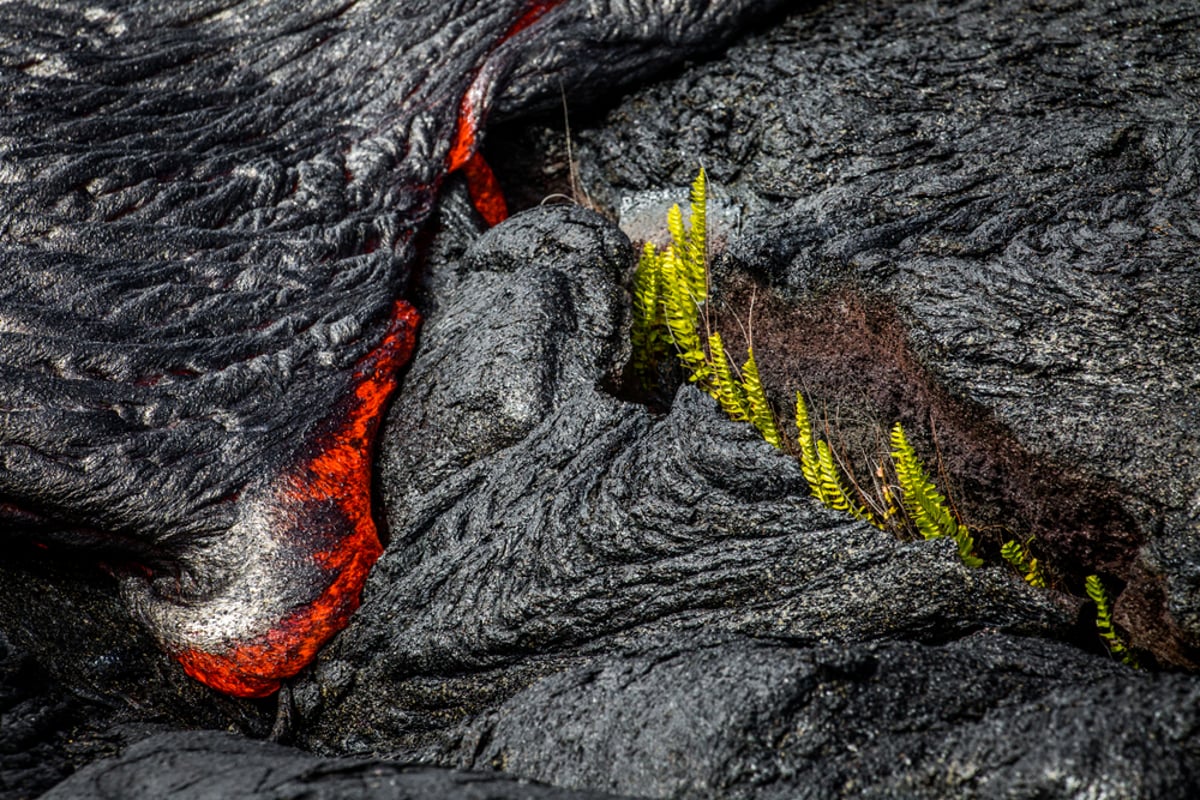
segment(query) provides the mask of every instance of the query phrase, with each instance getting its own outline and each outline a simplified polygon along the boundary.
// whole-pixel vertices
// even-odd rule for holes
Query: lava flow
[[[388,332],[378,346],[360,360],[353,375],[353,392],[335,411],[330,431],[319,437],[312,454],[284,479],[275,499],[289,517],[298,521],[294,528],[309,541],[326,543],[311,554],[314,562],[334,579],[315,600],[287,615],[268,632],[217,654],[189,648],[176,656],[189,675],[218,690],[241,697],[263,697],[278,690],[281,680],[297,673],[335,633],[342,629],[358,606],[367,575],[382,551],[370,504],[373,442],[385,407],[398,382],[398,371],[411,358],[420,316],[409,303],[396,302]],[[329,519],[342,523],[340,531],[328,531]]]

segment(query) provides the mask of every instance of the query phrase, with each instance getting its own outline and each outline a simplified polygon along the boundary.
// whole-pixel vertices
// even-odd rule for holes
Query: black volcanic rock
[[[63,751],[73,726],[86,716],[85,704],[77,697],[52,684],[29,657],[16,648],[0,633],[0,797],[11,798],[35,795],[65,778],[73,770]]]
[[[1185,676],[1130,676],[1127,670],[1052,642],[979,632],[939,647],[903,643],[807,648],[765,639],[714,641],[684,635],[598,659],[539,681],[475,722],[459,751],[464,766],[503,764],[506,771],[566,787],[586,786],[655,797],[921,797],[1066,797],[1097,789],[1116,797],[1188,797],[1200,789],[1195,732],[1199,717],[1200,684]]]
[[[438,289],[418,356],[389,418],[381,462],[391,542],[370,580],[357,622],[322,654],[310,679],[295,686],[308,744],[324,750],[406,751],[426,758],[458,734],[446,723],[485,707],[533,678],[606,651],[632,632],[675,635],[694,630],[737,632],[815,642],[904,638],[933,641],[962,635],[983,625],[1014,631],[1063,635],[1071,623],[1067,614],[1001,569],[967,570],[945,543],[903,543],[813,503],[796,462],[767,445],[750,427],[729,421],[696,389],[683,386],[666,416],[613,396],[609,389],[628,348],[624,336],[628,302],[619,282],[632,254],[624,237],[596,214],[569,207],[545,207],[524,213],[484,236]]]
[[[280,695],[273,734],[304,752],[198,730],[155,735],[67,779],[60,796],[94,796],[99,790],[190,797],[260,784],[267,796],[316,796],[598,791],[645,797],[837,798],[1084,797],[1190,798],[1200,793],[1199,683],[1187,671],[1133,671],[1105,653],[1080,584],[1099,571],[1117,596],[1118,623],[1152,668],[1194,663],[1198,428],[1196,60],[1199,19],[1176,4],[967,3],[818,4],[628,98],[573,134],[589,190],[643,232],[667,197],[681,200],[700,160],[708,167],[720,213],[713,318],[736,346],[753,297],[755,356],[782,413],[798,388],[816,399],[861,475],[874,468],[878,431],[901,419],[930,463],[940,463],[988,565],[968,570],[947,541],[904,542],[815,504],[796,465],[686,383],[646,400],[625,378],[632,246],[609,220],[578,208],[535,208],[477,238],[457,187],[442,197],[442,234],[430,244],[418,299],[427,318],[419,348],[382,431],[376,487],[388,540],[354,620]],[[203,705],[154,672],[162,665],[133,654],[119,658],[146,688],[115,717],[264,732],[272,704]],[[1001,540],[1032,535],[1052,588],[1033,590],[997,557]],[[95,712],[62,698],[63,678],[17,682],[23,709],[70,707],[95,726]],[[67,627],[83,652],[104,655],[78,623]],[[110,667],[103,695],[129,693]],[[0,607],[13,620],[24,603],[10,597]],[[40,739],[11,737],[33,753]],[[83,657],[62,672],[91,671]],[[52,638],[35,655],[54,659]]]
[[[761,371],[784,399],[801,387],[845,417],[904,422],[931,454],[931,432],[970,518],[1036,538],[1036,549],[1077,594],[1084,575],[1099,572],[1117,593],[1116,615],[1133,642],[1169,665],[1200,665],[1200,227],[1200,125],[1196,120],[1198,68],[1190,59],[1200,28],[1193,10],[1174,4],[1041,4],[1016,1],[998,3],[830,5],[800,14],[716,61],[633,95],[577,139],[592,193],[618,207],[664,185],[686,186],[702,159],[717,194],[745,211],[720,271],[730,318],[746,319],[749,293],[757,290],[756,351]]]
[[[200,0],[166,5],[152,1],[108,6],[84,2],[6,4],[0,25],[0,284],[0,520],[6,540],[98,554],[120,578],[122,599],[165,649],[196,679],[235,696],[264,697],[304,666],[356,609],[364,580],[381,549],[369,496],[373,446],[383,409],[415,344],[418,313],[404,301],[426,226],[447,173],[464,171],[487,218],[502,218],[477,149],[489,115],[525,112],[572,90],[610,89],[715,46],[779,0],[642,5],[568,0],[437,3]]]
[[[239,738],[215,731],[168,733],[147,738],[133,745],[120,756],[91,764],[43,796],[49,800],[124,800],[128,798],[176,798],[180,800],[279,800],[301,797],[323,800],[362,798],[366,800],[527,800],[598,800],[612,795],[560,790],[494,774],[481,774],[344,759],[318,759],[287,747]]]

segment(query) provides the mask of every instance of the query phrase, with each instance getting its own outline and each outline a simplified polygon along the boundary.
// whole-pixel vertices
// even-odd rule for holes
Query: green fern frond
[[[719,332],[714,332],[708,339],[708,356],[711,369],[707,390],[719,403],[729,416],[736,421],[751,421],[751,409],[743,386],[734,375],[723,346],[722,340]]]
[[[646,242],[634,274],[633,285],[633,323],[631,333],[632,358],[635,372],[647,379],[654,366],[666,353],[666,340],[663,332],[661,255],[657,253],[653,244]]]
[[[670,247],[677,259],[676,264],[678,272],[679,286],[691,298],[694,305],[701,305],[707,298],[707,270],[703,252],[704,246],[696,247],[694,229],[685,224],[680,207],[675,205],[668,211],[668,229],[672,239]]]
[[[652,243],[646,242],[634,275],[633,289],[634,301],[633,309],[635,321],[642,323],[646,328],[657,327],[661,321],[661,258]]]
[[[818,464],[820,471],[820,482],[822,502],[829,507],[843,512],[879,527],[874,517],[868,510],[853,499],[832,456],[832,452],[827,442],[821,440],[816,443]]]
[[[820,464],[813,431],[804,399],[800,392],[796,393],[796,402],[795,419],[798,435],[798,443],[800,451],[800,460],[802,473],[814,496],[822,502],[827,504],[822,491]]]
[[[707,195],[706,172],[702,167],[691,187],[689,229],[687,233],[688,259],[696,268],[691,274],[698,279],[692,290],[698,298],[707,299]]]
[[[908,441],[900,423],[896,423],[890,437],[893,458],[902,493],[902,503],[910,518],[920,534],[926,539],[933,539],[952,534],[956,525],[945,508],[945,499],[936,489]]]
[[[1106,642],[1110,652],[1124,663],[1134,668],[1138,667],[1137,660],[1116,631],[1112,621],[1112,609],[1108,594],[1099,576],[1090,574],[1085,580],[1085,588],[1088,595],[1096,605],[1096,624],[1099,634]]]
[[[828,445],[824,440],[819,440],[816,445],[820,470],[821,492],[826,504],[833,509],[849,513],[850,506],[836,466],[833,461],[831,451]]]
[[[743,390],[749,409],[749,421],[757,428],[767,442],[777,448],[782,448],[782,441],[776,426],[773,412],[766,398],[759,374],[752,347],[747,350],[747,360],[741,369]]]
[[[868,509],[854,500],[833,458],[831,449],[825,441],[817,439],[812,428],[807,407],[802,395],[797,392],[795,419],[797,428],[801,470],[815,497],[825,506],[850,514],[856,518],[865,520],[878,527],[882,527]]]
[[[708,378],[709,369],[698,331],[699,311],[686,274],[687,267],[673,246],[669,246],[661,255],[661,291],[663,298],[663,314],[668,332],[691,381],[702,381]]]
[[[939,493],[907,439],[900,423],[896,423],[890,437],[893,459],[902,494],[902,504],[917,531],[926,539],[949,537],[955,541],[960,558],[968,567],[980,567],[983,561],[973,553],[974,543],[966,527],[958,523],[948,510],[944,496]]]
[[[675,204],[668,210],[667,225],[671,240],[671,248],[685,260],[689,258],[688,238],[686,232],[681,209],[679,205]]]
[[[1001,556],[1018,570],[1022,575],[1025,581],[1034,587],[1045,588],[1046,584],[1044,577],[1037,559],[1033,557],[1026,546],[1015,540],[1010,540],[1001,547]]]

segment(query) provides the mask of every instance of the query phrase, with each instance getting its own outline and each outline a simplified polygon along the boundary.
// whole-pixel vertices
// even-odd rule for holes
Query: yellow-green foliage
[[[635,371],[644,378],[649,375],[654,365],[665,356],[667,343],[661,299],[661,258],[650,243],[646,243],[633,280],[633,324],[631,336],[633,363]]]
[[[900,423],[896,423],[892,430],[891,437],[892,456],[901,490],[903,506],[916,529],[926,539],[949,537],[956,543],[961,560],[968,566],[977,567],[982,565],[982,560],[974,554],[974,542],[966,527],[960,524],[949,511],[945,499],[928,475],[907,439]]]
[[[681,363],[686,367],[690,381],[702,381],[708,374],[706,355],[702,347],[698,327],[700,306],[704,299],[692,293],[694,281],[690,274],[692,266],[669,245],[661,257],[661,288],[663,299],[663,313],[668,331]]]
[[[752,347],[747,352],[748,357],[741,370],[742,384],[749,409],[750,422],[757,428],[767,442],[778,448],[782,448],[782,441],[776,426],[772,410],[766,398],[759,374]]]
[[[702,309],[708,298],[706,188],[706,175],[702,168],[691,188],[689,224],[685,222],[678,204],[670,209],[667,222],[672,242],[661,252],[648,242],[645,246],[633,279],[634,321],[631,335],[635,370],[645,378],[665,352],[667,343],[672,344],[689,380],[714,397],[732,419],[751,422],[769,443],[778,448],[783,444],[761,382],[752,349],[748,349],[747,359],[736,376],[718,331],[701,338]]]
[[[806,404],[802,395],[797,391],[796,398],[795,420],[797,429],[802,473],[813,492],[814,496],[825,502],[821,492],[821,483],[819,461],[815,440]]]
[[[686,266],[685,276],[689,293],[702,303],[708,295],[707,277],[707,193],[706,174],[702,167],[691,187],[689,209],[689,224],[685,226],[679,205],[673,206],[668,213],[668,229],[672,238],[671,248]]]
[[[719,332],[714,332],[709,337],[708,342],[709,362],[712,366],[707,389],[731,418],[737,421],[751,421],[751,408],[744,385],[734,375],[724,349],[722,340]]]
[[[800,455],[801,470],[815,497],[828,507],[848,513],[857,518],[865,520],[879,528],[880,524],[866,508],[854,500],[844,482],[827,443],[817,438],[812,428],[806,404],[801,394],[797,392],[795,417]]]
[[[1001,547],[1001,556],[1018,570],[1029,584],[1035,587],[1042,588],[1046,586],[1045,579],[1037,559],[1029,551],[1025,545],[1015,540],[1010,540]]]
[[[1101,637],[1105,639],[1111,653],[1127,665],[1134,667],[1138,666],[1136,659],[1122,640],[1113,625],[1111,604],[1106,590],[1100,578],[1096,575],[1089,575],[1085,581],[1085,588],[1088,595],[1096,605],[1096,625]]]
[[[672,241],[662,252],[658,251],[651,242],[645,244],[633,281],[634,319],[631,335],[635,369],[645,376],[655,362],[665,354],[665,346],[668,341],[672,343],[691,381],[704,381],[711,372],[710,363],[703,349],[700,331],[700,310],[707,299],[706,232],[706,177],[702,169],[692,187],[691,226],[685,225],[679,205],[673,206],[668,215],[668,226]]]

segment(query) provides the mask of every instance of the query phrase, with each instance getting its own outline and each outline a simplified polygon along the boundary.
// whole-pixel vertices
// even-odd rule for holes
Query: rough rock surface
[[[702,158],[715,185],[747,209],[725,269],[746,274],[784,298],[755,328],[763,375],[785,388],[809,388],[823,401],[928,433],[932,424],[949,472],[962,483],[977,518],[1001,506],[997,521],[1036,538],[1042,553],[1076,589],[1082,575],[1099,571],[1115,589],[1128,582],[1116,612],[1135,642],[1169,665],[1200,665],[1200,421],[1200,130],[1196,64],[1182,56],[1200,44],[1200,23],[1192,7],[1151,3],[1118,7],[1087,3],[967,2],[821,6],[708,64],[631,97],[579,138],[592,192],[612,204],[665,184],[686,185]],[[746,314],[745,286],[729,293],[738,314]]]
[[[72,771],[68,760],[61,755],[72,728],[84,714],[78,697],[50,683],[40,671],[33,659],[15,649],[4,636],[0,633],[0,797],[31,796],[66,777]]]
[[[907,643],[805,649],[780,641],[741,638],[718,641],[689,635],[594,659],[587,666],[554,674],[479,718],[464,738],[461,759],[468,766],[502,765],[512,773],[562,786],[593,786],[650,797],[1178,797],[1190,797],[1200,786],[1195,738],[1200,687],[1186,676],[1137,676],[1066,646],[993,634],[977,634],[940,648]],[[82,770],[47,794],[46,798],[281,798],[285,797],[472,798],[612,796],[521,783],[498,772],[465,772],[361,759],[318,758],[295,750],[210,731],[156,734]]]
[[[595,800],[611,796],[588,792],[571,792],[540,786],[493,773],[482,774],[345,759],[316,759],[305,753],[277,745],[240,738],[214,731],[168,733],[149,737],[129,747],[122,756],[93,763],[43,796],[49,800],[123,800],[130,797],[173,798],[180,800],[281,800],[300,797],[322,800],[369,797],[381,800],[538,800],[558,797],[564,800]]]
[[[765,444],[751,428],[725,420],[711,400],[689,386],[681,389],[669,413],[660,416],[605,391],[624,354],[626,298],[618,279],[632,252],[623,236],[597,215],[573,208],[547,207],[528,212],[485,235],[463,260],[461,272],[442,287],[402,395],[392,410],[380,466],[392,540],[370,581],[357,623],[322,654],[310,679],[295,686],[308,745],[330,750],[398,751],[438,758],[459,734],[445,719],[470,713],[537,676],[591,657],[632,634],[674,635],[693,629],[750,633],[810,642],[901,638],[933,641],[960,636],[981,626],[1060,635],[1071,625],[1068,615],[1001,569],[967,570],[945,543],[902,543],[811,502],[797,463]]]
[[[537,208],[473,241],[457,195],[449,196],[420,302],[427,318],[420,349],[386,424],[377,477],[390,539],[353,622],[281,696],[274,734],[319,756],[199,731],[151,738],[81,772],[58,788],[64,798],[161,778],[166,764],[203,780],[175,782],[176,796],[202,796],[227,774],[265,777],[263,796],[350,791],[381,797],[511,789],[447,770],[497,771],[570,789],[655,797],[1190,797],[1200,793],[1200,684],[1189,673],[1133,672],[1104,655],[1079,596],[1081,576],[1100,570],[1120,594],[1123,629],[1165,664],[1195,659],[1198,383],[1196,64],[1198,21],[1168,2],[1127,8],[1002,2],[820,4],[616,106],[598,126],[576,131],[592,192],[613,206],[688,183],[700,158],[742,223],[729,229],[717,275],[725,320],[741,317],[755,292],[755,342],[763,373],[780,395],[804,387],[863,430],[901,418],[929,448],[932,430],[992,565],[967,570],[946,542],[900,542],[812,503],[796,465],[685,385],[658,411],[635,402],[622,382],[632,248],[602,217],[573,208]],[[1058,589],[1036,592],[994,559],[1002,528],[1036,535]],[[123,718],[162,716],[173,688],[138,656],[127,657],[154,690]],[[204,711],[258,736],[273,709],[237,702]],[[62,701],[60,686],[5,679],[45,708]],[[435,764],[441,771],[416,773],[395,763]],[[89,680],[66,673],[61,684],[83,688]]]
[[[267,697],[347,622],[381,547],[371,507],[372,448],[384,408],[414,347],[419,315],[404,299],[445,175],[465,171],[489,220],[505,215],[487,166],[478,158],[479,132],[490,115],[525,111],[568,89],[618,85],[715,46],[780,0],[632,4],[618,0],[490,0],[483,2],[228,0],[64,3],[5,3],[0,23],[0,530],[5,542],[34,540],[58,553],[99,552],[109,560],[130,609],[194,678],[236,696]]]
[[[714,642],[683,635],[631,653],[618,653],[544,679],[478,720],[463,744],[464,763],[476,766],[499,763],[512,772],[563,786],[588,786],[657,797],[1059,797],[1090,792],[1109,797],[1183,797],[1200,786],[1196,732],[1200,684],[1180,676],[1127,676],[1126,671],[1061,645],[981,632],[937,648],[908,642],[848,647],[801,648],[792,643],[759,639]]]

